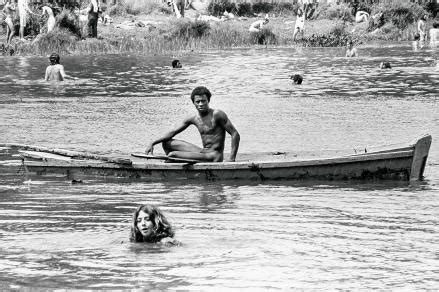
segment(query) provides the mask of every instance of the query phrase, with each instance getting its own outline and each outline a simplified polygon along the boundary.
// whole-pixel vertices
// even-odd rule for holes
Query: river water
[[[429,49],[413,52],[409,44],[362,46],[359,58],[346,59],[341,48],[251,49],[214,52],[179,56],[184,68],[177,70],[169,68],[173,56],[117,55],[60,57],[67,73],[81,79],[54,85],[42,82],[48,58],[0,57],[0,141],[104,152],[142,152],[150,138],[155,137],[194,110],[188,95],[195,86],[205,85],[213,92],[211,107],[223,109],[241,134],[240,152],[329,149],[408,142],[425,133],[433,134],[433,142],[425,171],[426,181],[414,184],[403,182],[271,182],[179,183],[106,182],[99,180],[86,180],[78,185],[58,177],[28,178],[4,161],[0,167],[0,289],[52,288],[117,289],[127,288],[205,290],[224,288],[256,290],[269,289],[439,289],[439,146],[439,104],[437,50]],[[143,203],[157,204],[164,211],[176,229],[176,238],[183,243],[178,247],[128,243],[129,220],[135,207]],[[200,143],[195,129],[191,128],[178,137]],[[304,74],[304,84],[295,87],[287,77],[296,73]],[[391,62],[393,69],[384,71],[377,67],[384,59]],[[228,137],[226,151],[231,148]]]

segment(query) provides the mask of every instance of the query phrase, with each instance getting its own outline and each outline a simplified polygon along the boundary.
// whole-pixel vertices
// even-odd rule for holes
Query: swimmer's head
[[[207,99],[210,103],[211,93],[206,87],[202,86],[198,86],[193,90],[191,94],[191,98],[192,102],[194,102],[195,96],[206,96]]]
[[[159,242],[162,238],[169,237],[174,237],[174,232],[171,226],[161,210],[156,207],[152,205],[142,205],[137,208],[133,215],[133,220],[131,225],[130,240],[134,242],[152,242],[150,243]]]
[[[292,79],[295,84],[301,84],[303,80],[303,77],[301,75],[297,74],[293,75],[292,76],[291,74],[290,79]]]
[[[49,58],[49,60],[51,65],[59,64],[60,60],[60,56],[56,53],[52,53]]]
[[[172,67],[175,68],[182,68],[182,65],[179,60],[175,59],[177,60],[173,60],[172,63]]]
[[[391,69],[391,67],[390,62],[386,61],[382,62],[380,64],[380,69]]]

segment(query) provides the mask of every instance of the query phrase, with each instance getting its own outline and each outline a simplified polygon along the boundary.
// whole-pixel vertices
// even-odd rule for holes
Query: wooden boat
[[[143,181],[171,181],[194,180],[206,181],[227,180],[280,180],[309,179],[339,180],[354,179],[387,179],[413,181],[422,180],[425,167],[432,139],[430,135],[424,135],[411,143],[389,146],[344,150],[331,150],[316,152],[275,152],[239,154],[236,162],[229,162],[211,163],[187,161],[167,161],[142,157],[135,157],[130,155],[106,156],[66,150],[31,147],[21,147],[20,152],[26,172],[39,175],[60,174],[69,179],[77,180],[84,177],[97,176],[139,179]],[[20,149],[17,145],[9,145]]]

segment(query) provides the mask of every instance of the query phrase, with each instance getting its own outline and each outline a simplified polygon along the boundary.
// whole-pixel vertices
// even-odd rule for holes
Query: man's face
[[[208,111],[209,109],[209,103],[208,98],[204,95],[196,95],[194,96],[194,100],[193,102],[198,112],[203,113]]]

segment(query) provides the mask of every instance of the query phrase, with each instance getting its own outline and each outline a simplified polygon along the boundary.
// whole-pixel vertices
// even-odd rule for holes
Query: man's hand
[[[235,159],[233,158],[227,158],[229,159],[225,159],[224,162],[235,162]]]
[[[146,148],[145,153],[148,155],[149,154],[153,155],[153,144],[151,144]]]

